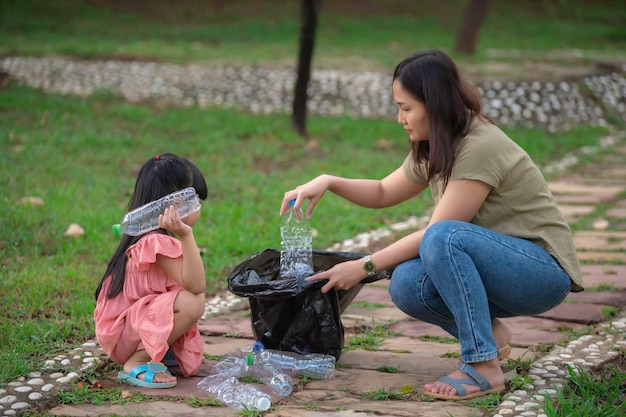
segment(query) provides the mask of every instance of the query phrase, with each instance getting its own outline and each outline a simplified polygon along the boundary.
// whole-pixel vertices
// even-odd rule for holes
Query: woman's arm
[[[386,269],[405,261],[419,256],[419,250],[425,231],[430,225],[443,220],[459,220],[469,222],[477,213],[487,196],[491,188],[488,184],[474,180],[457,180],[449,183],[441,199],[435,208],[427,228],[417,231],[402,238],[388,246],[372,254],[371,258],[378,271]],[[305,280],[310,281],[315,281],[327,278],[327,283],[321,288],[322,292],[326,292],[333,288],[346,290],[357,284],[367,276],[363,268],[363,259],[339,263],[329,270],[313,275]]]
[[[297,213],[305,200],[310,200],[306,210],[306,216],[310,217],[316,205],[326,192],[329,191],[357,205],[368,208],[383,208],[395,205],[417,195],[428,187],[417,184],[408,179],[401,166],[400,167],[382,180],[362,179],[352,179],[325,174],[318,177],[285,193],[280,210],[281,217],[287,211],[290,200],[296,199],[295,207]]]

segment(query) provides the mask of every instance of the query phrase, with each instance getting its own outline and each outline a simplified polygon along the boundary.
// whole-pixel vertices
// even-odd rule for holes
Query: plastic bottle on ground
[[[253,411],[267,411],[271,406],[271,397],[250,384],[245,384],[240,382],[233,376],[225,374],[215,374],[203,378],[197,385],[199,389],[213,396],[218,400],[227,406],[236,410],[243,410],[246,408]]]
[[[328,379],[333,377],[334,373],[336,360],[334,356],[317,353],[299,354],[294,352],[266,349],[257,354],[260,361],[273,363],[279,366],[281,370],[288,373],[306,376],[313,379]]]
[[[284,279],[300,279],[314,274],[312,248],[312,230],[309,223],[302,210],[300,210],[301,220],[297,218],[294,208],[295,200],[290,200],[290,208],[283,216],[280,227],[281,241],[280,276]]]
[[[148,203],[129,212],[125,215],[120,223],[113,226],[114,233],[118,236],[125,234],[132,236],[136,236],[158,229],[158,216],[173,204],[182,219],[201,209],[201,202],[193,186],[174,192],[165,196],[158,200]]]
[[[282,397],[290,395],[293,391],[293,380],[288,374],[284,373],[278,365],[268,362],[264,362],[257,360],[257,355],[249,352],[246,356],[242,357],[227,355],[213,367],[212,373],[237,377],[250,376],[259,380],[268,387],[276,394]]]

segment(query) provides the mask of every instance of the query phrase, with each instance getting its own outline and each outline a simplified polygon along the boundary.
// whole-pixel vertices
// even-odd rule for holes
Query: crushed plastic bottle
[[[306,376],[313,379],[328,379],[333,377],[335,368],[336,360],[334,356],[317,353],[299,354],[294,352],[266,349],[257,354],[259,361],[273,363],[279,366],[281,370],[288,373]]]
[[[127,213],[119,224],[113,225],[113,230],[117,237],[123,234],[133,236],[137,236],[158,229],[158,216],[173,204],[182,219],[201,209],[201,202],[194,188],[188,187],[184,189],[174,192],[163,197],[158,200],[150,202]]]
[[[246,409],[254,411],[267,411],[271,406],[271,397],[257,388],[250,384],[244,384],[237,380],[234,376],[226,374],[215,374],[203,378],[197,385],[199,389],[213,396],[225,405],[236,410],[242,410]]]
[[[308,220],[305,216],[303,211],[300,209],[301,219],[298,219],[294,210],[295,200],[290,200],[290,208],[283,216],[280,229],[281,241],[280,276],[284,279],[288,279],[292,278],[299,279],[307,277],[314,273],[312,248],[312,230]]]
[[[282,397],[289,396],[293,391],[293,381],[291,377],[280,369],[280,367],[272,363],[259,361],[256,353],[249,353],[244,357],[225,355],[221,361],[214,365],[212,373],[217,374],[228,375],[236,377],[250,376],[259,380],[268,387],[276,394]]]

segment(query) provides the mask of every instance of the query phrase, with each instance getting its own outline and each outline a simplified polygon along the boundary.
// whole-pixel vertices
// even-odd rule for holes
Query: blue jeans
[[[433,224],[426,230],[420,249],[420,257],[406,261],[397,266],[392,275],[389,289],[393,302],[405,313],[415,318],[438,326],[460,340],[462,360],[467,363],[481,362],[497,358],[497,350],[492,331],[492,319],[542,313],[554,307],[563,301],[570,291],[571,281],[567,273],[549,253],[531,241],[500,234],[470,223],[450,220]]]

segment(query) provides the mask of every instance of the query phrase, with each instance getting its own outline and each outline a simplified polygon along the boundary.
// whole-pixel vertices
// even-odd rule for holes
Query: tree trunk
[[[462,54],[473,55],[476,49],[477,41],[481,26],[490,6],[490,0],[471,0],[464,12],[462,23],[459,31],[455,49],[456,52]]]
[[[307,91],[310,78],[312,57],[313,56],[317,19],[322,0],[302,0],[302,20],[296,81],[292,112],[292,123],[297,132],[304,138],[308,137],[307,128]]]

